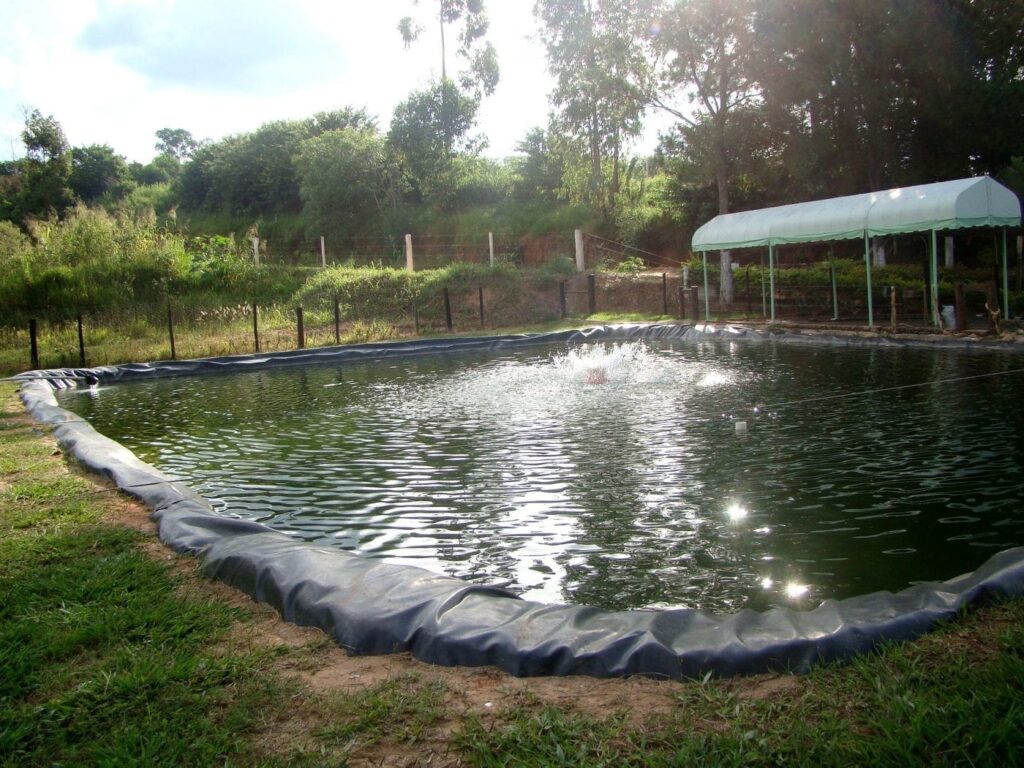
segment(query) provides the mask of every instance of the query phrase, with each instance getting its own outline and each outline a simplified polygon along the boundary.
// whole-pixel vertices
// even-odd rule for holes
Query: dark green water
[[[511,588],[532,599],[622,608],[685,606],[724,611],[783,604],[811,607],[822,599],[901,587],[971,571],[999,549],[1024,544],[1024,374],[1024,356],[723,342],[674,346],[655,342],[624,346],[536,347],[512,354],[444,356],[170,379],[67,393],[62,402],[161,470],[190,481],[223,514],[255,519],[306,540]],[[1005,373],[952,384],[949,378]],[[920,385],[892,391],[855,394],[870,389]],[[747,421],[747,434],[737,435],[736,420]]]

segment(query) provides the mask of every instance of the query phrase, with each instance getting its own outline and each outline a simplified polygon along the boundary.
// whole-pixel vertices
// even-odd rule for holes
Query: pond
[[[761,342],[646,342],[535,346],[494,353],[466,352],[152,380],[63,392],[60,402],[158,468],[198,489],[221,514],[259,521],[301,539],[490,584],[501,584],[531,600],[595,605],[609,609],[691,607],[718,612],[783,605],[808,608],[821,601],[948,578],[976,568],[997,550],[1024,544],[1024,360],[1014,355],[896,348],[856,348]]]

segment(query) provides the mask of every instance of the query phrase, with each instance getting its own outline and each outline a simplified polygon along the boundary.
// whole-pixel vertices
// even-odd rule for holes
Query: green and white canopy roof
[[[1021,222],[1020,201],[1011,190],[986,176],[937,183],[729,214],[719,215],[698,229],[693,236],[692,249],[697,252],[786,244],[820,242],[915,232],[976,227],[1018,227]]]

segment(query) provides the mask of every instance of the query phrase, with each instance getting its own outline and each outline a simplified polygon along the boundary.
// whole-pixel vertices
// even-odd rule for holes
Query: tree
[[[476,97],[459,91],[450,80],[433,83],[427,90],[415,92],[396,107],[387,140],[401,156],[409,170],[414,184],[424,198],[443,208],[452,203],[457,185],[452,160],[452,152],[478,153],[484,144],[469,134],[474,125],[479,102]]]
[[[644,3],[622,3],[605,0],[537,0],[534,13],[541,22],[541,36],[546,48],[549,69],[557,81],[551,100],[557,111],[553,127],[585,142],[590,166],[590,202],[601,206],[607,215],[614,209],[619,183],[620,165],[625,144],[640,131],[643,101],[635,83],[644,77],[647,62],[636,42],[646,17],[636,9]],[[611,162],[611,179],[605,179],[604,162],[606,158]]]
[[[200,145],[188,130],[181,129],[164,128],[156,131],[157,142],[154,147],[159,154],[172,156],[181,162],[191,159]]]
[[[751,67],[751,54],[756,48],[753,32],[754,0],[677,0],[664,8],[659,33],[649,38],[656,64],[646,90],[651,104],[672,114],[684,127],[681,135],[694,139],[699,136],[709,139],[704,144],[709,152],[707,166],[713,175],[717,189],[718,214],[730,212],[729,168],[731,164],[730,149],[727,139],[732,113],[756,101],[758,91]],[[731,252],[725,251],[721,255],[720,288],[721,300],[728,305],[733,299]]]
[[[43,116],[37,108],[26,114],[22,137],[27,156],[22,165],[22,180],[19,198],[15,207],[15,217],[20,220],[35,216],[61,215],[74,205],[74,195],[69,186],[71,166],[67,140],[60,124],[53,116]]]
[[[513,188],[518,199],[554,202],[557,198],[561,189],[565,165],[564,160],[557,144],[557,139],[547,131],[538,127],[528,131],[524,139],[516,145],[516,150],[524,156],[516,162],[518,179]]]
[[[483,0],[430,0],[431,4],[437,3],[437,20],[440,32],[441,82],[448,80],[446,26],[463,22],[459,37],[458,55],[467,61],[467,68],[460,74],[459,83],[464,90],[473,92],[477,95],[492,95],[501,76],[496,52],[492,44],[484,39],[489,27]],[[424,27],[410,15],[399,20],[398,29],[407,50],[418,39]],[[413,0],[414,5],[418,5],[419,0]]]
[[[369,218],[395,208],[397,204],[397,170],[384,140],[370,129],[344,128],[327,132],[302,142],[294,160],[306,219],[316,234],[351,235],[364,229]]]
[[[105,195],[119,197],[127,193],[130,180],[127,164],[124,157],[116,154],[112,148],[106,145],[92,145],[83,147],[76,147],[71,150],[71,173],[69,181],[71,189],[79,199],[86,203],[95,202]]]

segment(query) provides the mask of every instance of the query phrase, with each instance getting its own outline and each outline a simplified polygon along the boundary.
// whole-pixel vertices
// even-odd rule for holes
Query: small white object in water
[[[735,429],[736,435],[743,435],[747,434],[747,422],[745,421],[739,420],[735,422]]]

